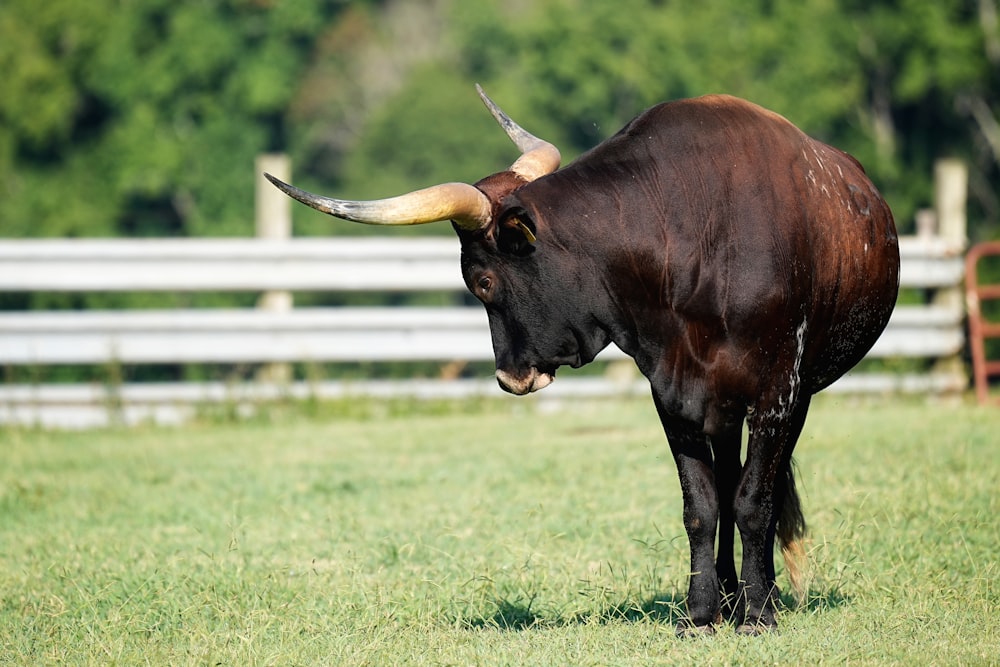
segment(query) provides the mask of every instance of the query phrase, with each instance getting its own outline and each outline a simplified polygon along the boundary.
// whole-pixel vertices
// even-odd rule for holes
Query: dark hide
[[[624,129],[565,168],[527,184],[506,171],[476,184],[495,203],[493,224],[480,232],[459,231],[464,280],[488,311],[500,383],[517,394],[543,387],[561,365],[582,366],[612,341],[633,358],[647,379],[679,472],[691,550],[690,619],[681,629],[709,630],[727,614],[747,633],[775,626],[775,573],[772,553],[776,536],[790,550],[805,530],[791,471],[791,455],[813,396],[861,360],[883,330],[896,300],[899,264],[896,232],[888,207],[854,158],[805,135],[782,117],[736,98],[716,96],[659,105],[639,116]],[[742,573],[738,577],[732,548],[737,528],[743,544]],[[750,432],[745,461],[741,462],[741,433],[744,420]]]

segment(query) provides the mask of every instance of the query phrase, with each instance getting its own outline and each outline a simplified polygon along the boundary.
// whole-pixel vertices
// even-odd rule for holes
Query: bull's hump
[[[743,125],[762,125],[783,126],[797,133],[801,132],[789,120],[780,114],[747,100],[726,94],[710,94],[704,96],[661,103],[647,111],[648,120],[657,124],[674,125],[679,122],[689,121],[694,126],[704,129],[705,125],[714,121],[724,126]]]

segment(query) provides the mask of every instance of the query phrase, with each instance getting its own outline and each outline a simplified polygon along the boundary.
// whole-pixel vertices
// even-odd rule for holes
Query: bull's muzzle
[[[496,377],[501,388],[510,393],[517,395],[524,395],[544,388],[553,382],[554,378],[553,374],[544,372],[540,372],[537,368],[532,367],[527,375],[519,377],[500,369],[496,370]]]

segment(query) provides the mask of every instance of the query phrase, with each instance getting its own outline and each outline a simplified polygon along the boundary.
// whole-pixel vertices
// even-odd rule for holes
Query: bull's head
[[[578,366],[591,360],[607,342],[603,335],[584,343],[579,327],[570,322],[569,296],[580,288],[565,272],[554,272],[535,261],[537,225],[524,203],[513,194],[524,186],[558,169],[561,155],[555,146],[528,133],[510,118],[477,86],[480,97],[522,154],[508,169],[480,180],[475,185],[449,182],[388,199],[372,201],[349,201],[314,195],[285,183],[266,173],[266,177],[286,194],[315,209],[346,220],[376,225],[409,225],[451,220],[462,244],[462,272],[468,288],[486,307],[494,346],[498,382],[506,390],[519,395],[538,390],[551,383],[557,367],[564,364]],[[551,304],[537,298],[541,284],[548,284],[547,292],[562,294],[561,303]]]

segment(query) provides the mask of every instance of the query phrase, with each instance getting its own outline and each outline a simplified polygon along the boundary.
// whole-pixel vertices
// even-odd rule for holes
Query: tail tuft
[[[776,535],[779,541],[795,599],[800,605],[803,601],[806,593],[804,586],[807,557],[804,545],[804,539],[807,529],[795,483],[793,464],[789,461],[785,473],[785,494],[782,506],[782,511],[778,521]]]

